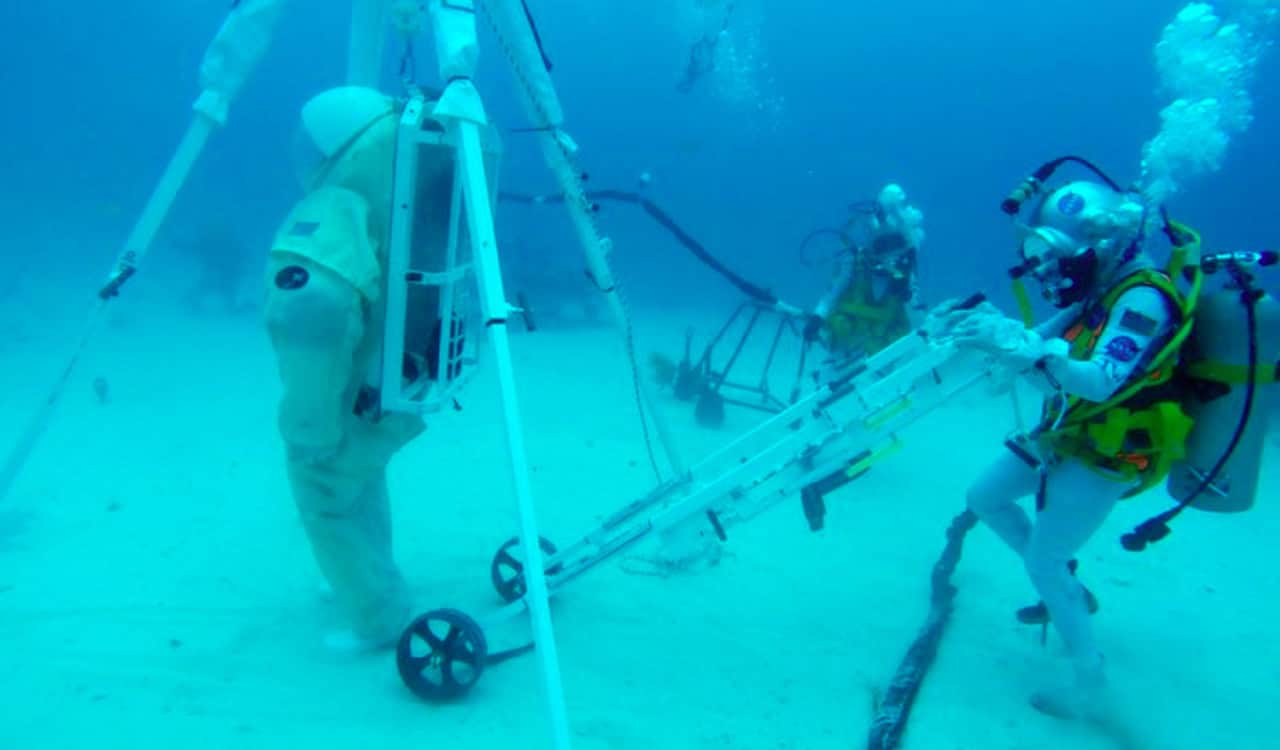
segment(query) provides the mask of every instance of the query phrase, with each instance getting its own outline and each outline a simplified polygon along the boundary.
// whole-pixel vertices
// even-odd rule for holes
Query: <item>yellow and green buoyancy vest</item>
[[[878,299],[873,292],[873,269],[859,258],[854,281],[844,290],[828,315],[825,324],[831,336],[832,349],[840,350],[862,348],[867,355],[874,354],[911,331],[908,309],[911,294],[909,278],[890,279],[884,292]]]
[[[1137,494],[1164,479],[1173,463],[1185,455],[1185,443],[1194,423],[1181,406],[1182,396],[1172,378],[1180,363],[1180,352],[1192,329],[1194,308],[1199,294],[1202,276],[1197,264],[1193,266],[1191,289],[1185,296],[1175,285],[1170,275],[1181,271],[1190,252],[1198,254],[1199,236],[1185,227],[1175,225],[1179,239],[1168,273],[1148,268],[1135,272],[1108,291],[1092,311],[1088,311],[1061,336],[1071,343],[1070,357],[1079,360],[1090,359],[1120,296],[1137,286],[1155,287],[1171,304],[1176,314],[1174,331],[1153,357],[1149,358],[1110,399],[1094,403],[1071,395],[1065,399],[1065,414],[1060,400],[1047,403],[1038,439],[1057,455],[1077,457],[1093,468],[1119,475],[1126,480],[1140,483],[1128,495]]]

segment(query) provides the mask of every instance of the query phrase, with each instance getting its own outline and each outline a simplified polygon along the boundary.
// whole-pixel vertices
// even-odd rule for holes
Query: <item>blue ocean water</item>
[[[685,95],[676,90],[691,44],[708,31],[689,8],[555,2],[530,4],[555,67],[554,77],[593,187],[633,187],[642,171],[654,176],[648,193],[714,251],[753,278],[769,277],[784,297],[802,300],[819,292],[825,279],[797,265],[794,249],[812,228],[842,222],[848,202],[869,197],[886,181],[900,181],[925,213],[931,246],[922,274],[930,296],[1003,286],[999,273],[1012,253],[1006,220],[995,204],[1032,167],[1063,152],[1085,154],[1126,182],[1137,177],[1141,146],[1160,126],[1153,46],[1181,3],[1146,1],[1119,5],[1093,0],[1048,7],[1016,2],[872,4],[774,3],[738,2],[728,32],[750,40],[751,61],[743,63],[729,98],[713,73]],[[5,10],[4,75],[15,104],[3,125],[0,153],[11,183],[23,185],[20,200],[123,236],[188,119],[198,62],[227,5],[223,1],[164,6],[129,1],[102,6],[18,4]],[[342,75],[347,13],[342,3],[322,3],[282,22],[276,41],[176,206],[173,223],[212,211],[234,212],[237,224],[259,247],[296,190],[286,152],[301,102]],[[1280,60],[1267,54],[1256,74],[1254,126],[1232,141],[1221,171],[1190,183],[1170,206],[1222,247],[1258,247],[1269,241],[1265,219],[1276,189],[1268,123],[1275,120],[1274,79]],[[646,274],[658,261],[685,264],[674,244],[645,242],[643,247],[620,246],[616,259],[641,299],[659,287]],[[501,57],[489,46],[480,69],[495,121],[506,128],[523,125]],[[530,141],[512,134],[502,184],[510,190],[541,191],[551,185]],[[513,235],[556,247],[571,243],[562,223],[513,211]],[[691,298],[709,293],[701,269],[690,263],[679,279],[663,273],[663,285]],[[67,259],[76,266],[109,266],[114,247],[79,247]],[[623,208],[612,209],[618,232],[641,231],[642,222]],[[430,44],[417,45],[426,82],[433,74]],[[391,49],[387,69],[393,75],[399,50]]]

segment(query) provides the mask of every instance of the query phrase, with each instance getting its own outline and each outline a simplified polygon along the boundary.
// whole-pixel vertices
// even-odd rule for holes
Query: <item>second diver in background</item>
[[[828,290],[806,319],[803,336],[807,342],[821,342],[829,354],[827,367],[837,366],[854,358],[873,355],[923,323],[926,311],[920,301],[918,289],[918,255],[925,238],[922,211],[908,203],[904,190],[897,183],[883,186],[875,201],[854,205],[856,212],[844,229],[849,246],[839,253],[837,270]]]

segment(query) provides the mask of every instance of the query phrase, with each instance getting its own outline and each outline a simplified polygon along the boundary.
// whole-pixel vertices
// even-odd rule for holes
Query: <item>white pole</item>
[[[198,113],[193,119],[127,239],[122,253],[102,294],[106,297],[114,296],[121,284],[136,271],[137,265],[148,250],[165,219],[172,205],[208,140],[219,124],[204,114]]]
[[[524,548],[526,593],[524,599],[528,608],[543,680],[544,696],[555,750],[570,750],[570,735],[557,652],[551,618],[537,521],[506,324],[510,309],[503,290],[491,202],[493,197],[486,174],[479,128],[488,123],[483,104],[472,78],[478,57],[473,0],[432,0],[428,6],[436,42],[436,51],[441,79],[449,82],[432,112],[453,137],[458,156],[457,176],[461,180],[468,233],[477,277],[480,305],[496,364],[509,454],[509,466],[518,507],[521,544]]]
[[[95,304],[77,345],[59,376],[0,468],[0,500],[4,499],[45,429],[85,349],[96,336],[107,310],[107,304],[136,272],[195,163],[213,132],[225,123],[230,105],[266,51],[285,0],[244,0],[230,12],[207,49],[200,67],[202,91],[192,106],[195,115],[134,226]]]
[[[348,52],[348,62],[346,80],[347,84],[377,88],[381,79],[382,60],[385,48],[385,25],[387,17],[387,0],[353,0]]]
[[[25,465],[33,449],[46,429],[64,390],[89,342],[95,337],[105,317],[106,299],[99,299],[94,306],[79,342],[50,391],[28,423],[0,469],[0,502],[6,498],[15,480]]]
[[[539,531],[529,478],[528,462],[522,430],[506,322],[510,309],[505,299],[479,135],[476,122],[458,119],[451,122],[458,140],[459,171],[462,178],[468,227],[476,265],[481,307],[493,352],[500,386],[512,476],[519,511],[520,533],[525,561],[524,572],[527,588],[525,600],[529,609],[532,627],[543,676],[546,704],[556,750],[567,750],[570,746],[568,720],[543,568]],[[449,87],[465,86],[474,89],[470,82],[457,81]]]

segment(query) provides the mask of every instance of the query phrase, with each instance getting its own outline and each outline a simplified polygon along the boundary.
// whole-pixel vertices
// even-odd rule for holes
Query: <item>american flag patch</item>
[[[1121,328],[1143,336],[1150,336],[1155,333],[1157,326],[1157,321],[1143,314],[1127,308],[1123,313],[1119,322]]]
[[[289,236],[294,237],[308,237],[314,234],[319,226],[319,222],[296,222],[290,229]]]

